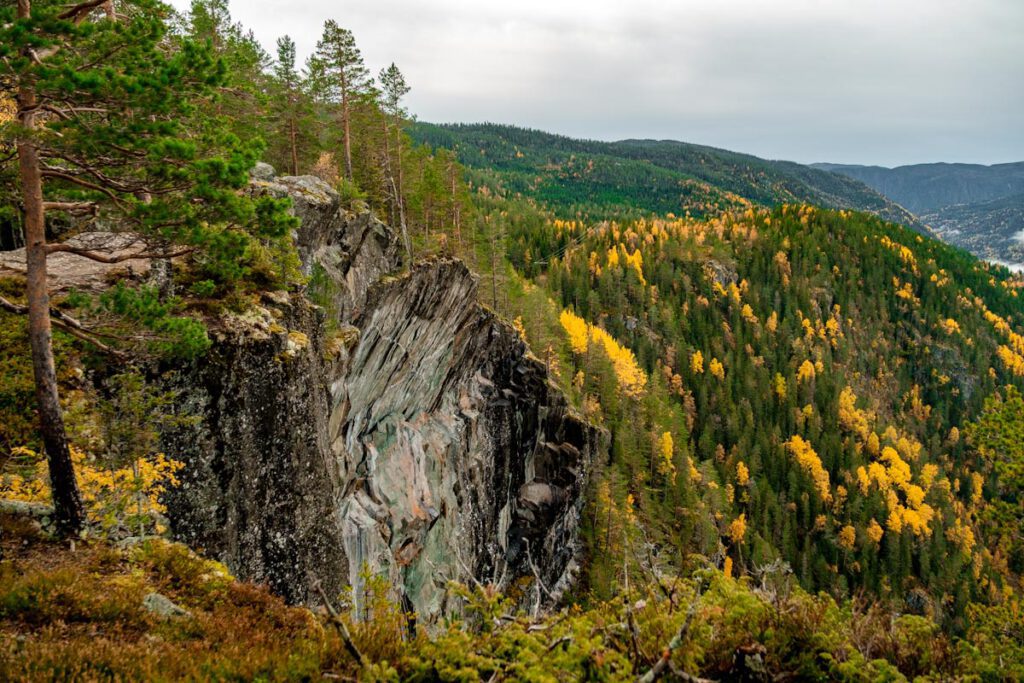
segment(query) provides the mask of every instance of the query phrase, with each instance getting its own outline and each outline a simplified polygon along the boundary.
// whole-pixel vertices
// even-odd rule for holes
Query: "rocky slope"
[[[318,582],[335,595],[347,584],[360,585],[364,571],[387,575],[401,600],[427,622],[456,608],[445,587],[449,579],[492,581],[506,588],[522,577],[538,576],[554,596],[571,582],[578,545],[578,522],[589,466],[602,435],[575,415],[513,329],[476,303],[476,278],[459,261],[435,260],[416,264],[399,276],[398,240],[392,230],[371,217],[347,214],[330,188],[314,178],[273,178],[265,173],[257,191],[292,195],[303,224],[297,236],[304,269],[328,274],[335,320],[300,295],[268,294],[262,307],[245,316],[224,320],[214,332],[217,341],[205,359],[175,374],[181,410],[200,419],[165,436],[165,448],[187,466],[168,508],[176,536],[225,562],[239,577],[264,582],[291,601],[316,602]]]

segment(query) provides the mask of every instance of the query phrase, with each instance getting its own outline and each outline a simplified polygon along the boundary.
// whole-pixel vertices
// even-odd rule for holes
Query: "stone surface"
[[[295,236],[305,274],[312,275],[317,268],[322,269],[322,275],[335,284],[331,310],[341,319],[350,319],[360,309],[369,287],[383,275],[397,269],[401,264],[398,236],[393,229],[375,218],[368,212],[356,215],[342,209],[339,195],[325,181],[313,176],[286,176],[277,178],[271,182],[255,183],[256,190],[280,197],[292,197],[295,215],[300,218],[301,224]]]
[[[191,616],[189,611],[179,606],[165,596],[159,593],[152,592],[144,596],[142,603],[144,609],[161,618],[166,619],[182,618]]]
[[[574,415],[516,332],[476,302],[477,279],[458,261],[433,259],[396,276],[400,252],[394,231],[368,215],[355,216],[340,210],[334,191],[315,178],[279,178],[257,190],[292,195],[303,223],[297,235],[305,267],[320,268],[337,287],[330,319],[299,294],[272,293],[252,312],[223,320],[213,331],[215,343],[208,356],[175,374],[180,411],[202,419],[164,435],[164,450],[185,463],[181,486],[167,500],[173,531],[180,539],[224,562],[241,578],[263,582],[293,602],[317,602],[316,582],[332,595],[359,581],[365,569],[388,576],[398,598],[427,624],[458,608],[447,596],[448,580],[492,582],[506,588],[522,578],[538,576],[555,596],[571,584],[578,547],[578,524],[589,465],[603,435]]]
[[[93,292],[103,291],[118,279],[142,279],[150,272],[152,262],[148,259],[129,259],[113,264],[106,264],[66,252],[51,254],[47,260],[47,271],[51,292],[75,290]],[[148,247],[139,236],[129,233],[95,232],[84,232],[69,238],[63,242],[72,247],[99,252],[106,256],[115,257],[127,256],[147,251]],[[0,253],[0,276],[23,276],[25,272],[25,248]]]
[[[276,171],[273,166],[264,162],[257,162],[249,174],[254,181],[268,182],[273,180],[276,176]]]
[[[388,575],[421,616],[430,617],[446,612],[446,581],[475,579],[507,587],[517,578],[534,574],[530,558],[550,590],[563,586],[577,549],[578,519],[590,453],[599,435],[569,412],[563,398],[548,384],[543,364],[531,356],[515,330],[475,303],[477,280],[460,261],[441,260],[418,264],[408,275],[374,286],[369,295],[365,313],[355,322],[362,334],[350,362],[332,386],[331,443],[347,484],[340,508],[350,580],[365,566]]]

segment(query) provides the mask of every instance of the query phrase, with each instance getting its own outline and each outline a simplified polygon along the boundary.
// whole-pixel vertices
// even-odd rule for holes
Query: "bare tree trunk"
[[[292,175],[298,175],[298,162],[297,139],[297,127],[294,117],[291,117],[289,121],[290,127],[290,134],[291,156],[292,167],[291,169]]]
[[[393,199],[391,215],[391,221],[394,226],[396,211],[408,262],[410,268],[412,263],[412,250],[405,217],[400,187],[396,183],[395,174],[391,164],[390,134],[386,118],[384,124],[385,162],[385,168]],[[399,138],[398,143],[399,165],[399,174],[401,171],[400,161],[401,147],[401,142]]]
[[[353,172],[351,146],[350,113],[350,107],[349,94],[343,86],[342,101],[343,129],[346,178],[349,182],[353,182]]]
[[[391,199],[389,207],[389,223],[393,226],[395,225],[397,216],[397,204],[398,200],[391,163],[390,136],[387,116],[382,118],[382,124],[384,151],[383,159],[384,161],[384,170],[388,186],[387,191],[390,193]]]
[[[404,202],[404,186],[403,182],[404,176],[403,169],[401,127],[401,117],[395,116],[395,124],[397,143],[397,148],[396,152],[397,158],[397,188],[400,216],[404,230],[406,230],[406,218]]]
[[[47,258],[42,183],[38,151],[30,135],[35,126],[36,96],[32,85],[21,83],[18,93],[19,121],[28,134],[17,141],[23,206],[27,275],[26,293],[28,306],[28,328],[41,433],[47,455],[56,525],[62,535],[76,535],[82,530],[85,520],[84,508],[77,484],[60,406],[53,353],[47,277]],[[18,0],[19,18],[29,18],[31,14],[30,0]]]
[[[456,170],[454,162],[450,166],[451,180],[451,186],[453,213],[453,220],[455,236],[460,253],[462,248],[460,207],[457,196],[457,185]]]

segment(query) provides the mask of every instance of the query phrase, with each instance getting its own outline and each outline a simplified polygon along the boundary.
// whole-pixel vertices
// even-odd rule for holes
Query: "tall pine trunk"
[[[342,99],[343,131],[346,179],[350,182],[353,182],[353,172],[351,146],[350,111],[350,98],[346,88],[343,84]]]
[[[298,159],[296,122],[294,116],[292,116],[289,121],[290,125],[290,134],[291,160],[292,164],[291,171],[292,175],[298,176]]]
[[[35,127],[36,95],[30,84],[21,83],[18,93],[19,120],[27,134],[17,142],[23,207],[27,273],[28,332],[33,365],[40,430],[47,456],[57,530],[64,535],[77,535],[84,527],[85,513],[74,470],[60,406],[53,353],[47,277],[47,258],[42,180],[38,151],[31,135]],[[19,18],[29,18],[32,13],[29,0],[19,0]]]

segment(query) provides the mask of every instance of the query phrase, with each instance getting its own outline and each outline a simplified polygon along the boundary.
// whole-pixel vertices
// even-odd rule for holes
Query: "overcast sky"
[[[325,19],[332,18],[352,30],[373,73],[395,60],[413,88],[407,105],[419,119],[434,122],[501,122],[581,137],[610,140],[632,137],[680,139],[775,158],[889,165],[936,161],[991,163],[1024,160],[1024,0],[527,0],[231,0],[232,13],[271,50],[278,34],[291,34],[302,57],[313,50]],[[185,9],[190,0],[170,0]]]

